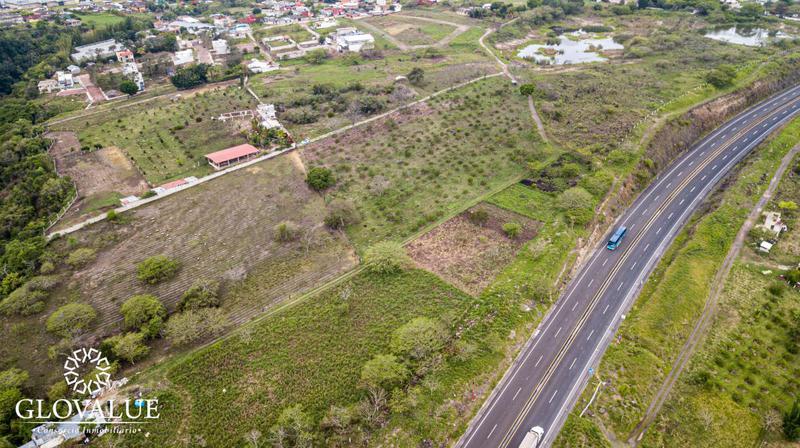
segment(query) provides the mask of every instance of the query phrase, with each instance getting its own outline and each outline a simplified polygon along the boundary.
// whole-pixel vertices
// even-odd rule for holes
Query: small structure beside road
[[[219,170],[229,166],[249,159],[256,156],[261,151],[253,145],[247,144],[243,144],[205,155],[206,158],[214,169]]]

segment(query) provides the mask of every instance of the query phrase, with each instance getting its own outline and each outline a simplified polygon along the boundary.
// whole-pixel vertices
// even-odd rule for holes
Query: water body
[[[771,36],[769,30],[761,28],[745,28],[729,27],[731,28],[718,29],[708,32],[703,36],[716,40],[736,44],[748,46],[763,46],[776,40],[791,37],[783,32],[779,32]]]
[[[537,62],[558,65],[587,63],[604,61],[607,59],[600,54],[600,51],[611,50],[622,50],[624,46],[613,41],[612,38],[585,39],[573,40],[563,36],[559,36],[559,45],[543,45],[535,44],[529,45],[519,51],[517,56],[524,58],[533,60]]]

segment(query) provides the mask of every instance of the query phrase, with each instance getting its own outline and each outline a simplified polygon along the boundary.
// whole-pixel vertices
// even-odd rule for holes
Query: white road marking
[[[712,170],[716,170],[717,169],[717,165],[716,164],[712,166]]]
[[[644,251],[645,253],[649,247],[650,243],[649,243],[645,246]],[[660,232],[660,227],[659,230]]]
[[[489,439],[493,433],[496,428],[497,428],[497,424],[495,424],[487,437],[487,439]]]
[[[603,261],[602,266],[605,266],[608,260],[608,258],[607,258]]]
[[[520,392],[521,390],[521,386],[516,393],[514,395],[512,399],[512,401],[514,401]]]
[[[604,310],[602,314],[605,314],[609,308],[610,306],[611,305],[607,305]]]
[[[696,186],[693,186],[690,191],[690,193],[694,191],[696,188]],[[681,204],[683,202],[682,200]]]
[[[538,365],[542,359],[543,357],[543,355],[540,355],[540,356],[536,363],[535,362],[535,367],[538,366]]]
[[[587,286],[588,287],[586,288],[591,287],[592,283],[593,283],[594,279],[591,279]]]
[[[677,176],[680,177],[683,173],[683,171],[679,172]]]
[[[557,389],[553,394],[548,402],[549,405],[552,402],[556,395],[558,391]]]
[[[559,327],[559,328],[556,333],[555,332],[554,338],[557,338],[558,334],[559,334],[563,327]]]
[[[574,358],[568,370],[571,370],[572,369],[574,365],[577,360],[577,356],[576,358]]]
[[[672,182],[670,182],[666,187],[666,189],[669,189],[672,184]]]
[[[707,175],[704,175],[701,179],[701,181],[704,181],[707,177]]]
[[[571,311],[574,311],[578,303],[577,299],[575,302],[576,303],[574,303],[572,308]]]
[[[660,233],[662,229],[662,227],[659,227],[656,232],[657,235],[660,234]]]
[[[658,200],[660,197],[660,195],[657,195],[654,199],[654,201],[658,201]]]
[[[588,337],[587,336],[587,341],[589,341],[594,332],[594,329],[592,329]]]
[[[692,166],[694,163],[694,161],[691,161],[688,165],[688,166]]]
[[[682,199],[679,204],[680,205],[682,205],[685,201],[685,199]]]
[[[637,263],[638,262],[634,262],[630,269],[631,270],[633,270],[635,267]]]
[[[642,216],[644,216],[648,210],[647,208],[642,212]]]
[[[670,213],[670,214],[667,219],[670,220],[674,214],[674,212]]]
[[[621,282],[618,287],[617,290],[618,292],[624,284],[624,282]]]

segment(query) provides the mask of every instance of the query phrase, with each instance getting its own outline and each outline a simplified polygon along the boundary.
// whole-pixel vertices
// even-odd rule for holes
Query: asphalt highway
[[[774,95],[739,114],[703,139],[672,164],[647,187],[619,219],[546,316],[469,426],[457,445],[462,448],[505,447],[517,448],[528,430],[535,426],[544,428],[544,436],[540,446],[550,446],[601,357],[650,272],[691,215],[725,175],[764,139],[800,112],[800,85]],[[620,226],[626,226],[628,231],[619,248],[613,251],[606,249],[606,239]]]

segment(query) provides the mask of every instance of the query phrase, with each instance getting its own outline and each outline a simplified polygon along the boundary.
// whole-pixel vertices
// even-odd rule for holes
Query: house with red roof
[[[205,155],[206,158],[214,169],[219,170],[237,163],[247,160],[256,156],[260,151],[259,149],[249,144],[243,144]]]

